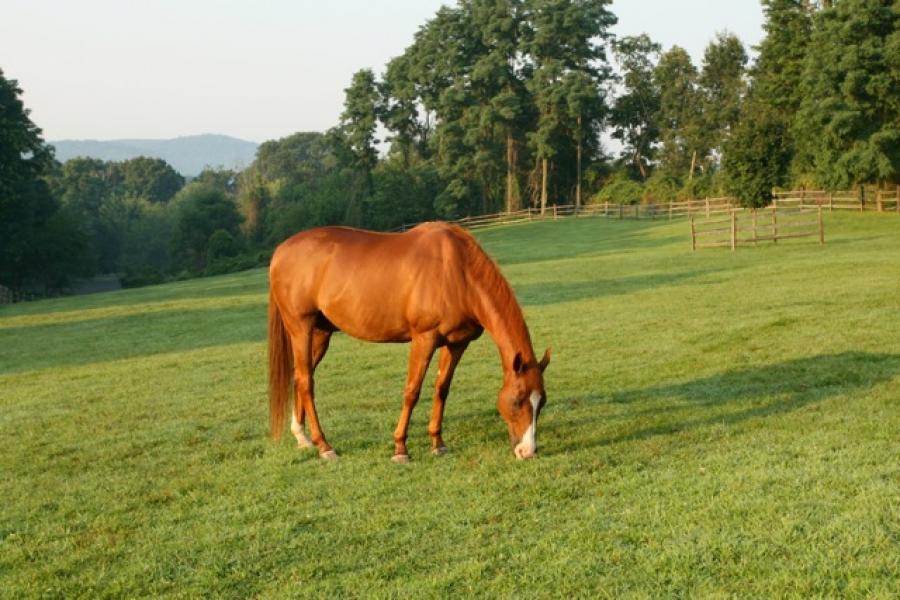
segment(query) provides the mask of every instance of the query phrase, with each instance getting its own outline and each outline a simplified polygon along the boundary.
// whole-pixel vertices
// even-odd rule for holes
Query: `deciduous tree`
[[[89,273],[87,241],[74,214],[61,211],[58,201],[54,198],[44,177],[53,167],[53,151],[43,140],[40,129],[32,122],[20,98],[22,91],[16,80],[7,79],[0,69],[0,285],[20,290],[26,286],[57,289],[65,286],[70,276]]]
[[[655,147],[659,138],[659,126],[660,92],[654,79],[653,75],[662,47],[650,39],[645,33],[638,36],[621,38],[615,42],[614,50],[616,59],[622,72],[622,83],[623,91],[616,99],[609,118],[612,129],[611,136],[623,144],[622,158],[637,169],[642,179],[646,180],[649,174],[649,167],[655,156]]]

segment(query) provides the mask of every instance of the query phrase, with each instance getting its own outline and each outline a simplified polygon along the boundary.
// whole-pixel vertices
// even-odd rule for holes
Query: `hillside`
[[[552,345],[553,357],[546,374],[548,401],[537,426],[540,457],[516,462],[495,406],[502,377],[497,350],[488,334],[470,345],[453,379],[443,430],[450,454],[432,457],[427,429],[437,359],[433,362],[410,427],[410,465],[390,463],[410,348],[404,344],[368,344],[337,334],[315,376],[318,415],[341,460],[331,464],[295,447],[289,434],[276,445],[266,435],[266,269],[150,287],[0,307],[0,590],[8,597],[320,597],[887,598],[896,596],[900,337],[898,215],[826,214],[826,245],[796,239],[754,247],[691,252],[687,223],[571,219],[493,228],[476,234],[515,288],[538,352]]]
[[[138,156],[149,156],[165,160],[184,176],[196,176],[207,166],[233,168],[244,168],[254,160],[258,143],[222,135],[204,134],[170,139],[126,139],[105,141],[89,140],[64,140],[48,142],[56,148],[56,158],[62,162],[78,156],[85,156],[107,160],[121,161]]]

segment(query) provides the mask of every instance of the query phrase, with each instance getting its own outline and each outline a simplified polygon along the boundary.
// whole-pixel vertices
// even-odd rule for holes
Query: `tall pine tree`
[[[370,69],[364,69],[354,73],[350,87],[346,88],[344,110],[341,116],[340,130],[353,156],[353,162],[358,174],[358,182],[354,190],[354,197],[348,207],[347,222],[357,226],[362,224],[362,206],[366,199],[370,197],[374,188],[371,174],[378,162],[378,154],[375,145],[378,141],[375,137],[378,118],[378,106],[381,99],[377,89],[374,74]]]
[[[766,36],[758,47],[758,58],[750,71],[751,84],[742,108],[738,125],[724,146],[724,166],[727,177],[729,191],[747,205],[760,206],[769,202],[773,187],[787,185],[790,181],[790,165],[797,148],[790,133],[802,98],[799,84],[804,66],[811,33],[812,18],[809,3],[805,0],[763,0]]]
[[[803,98],[795,130],[803,151],[797,158],[797,170],[812,172],[818,182],[830,189],[845,188],[858,184],[900,182],[900,20],[900,3],[886,0],[844,0],[818,14],[801,85]]]
[[[607,8],[610,0],[529,0],[525,3],[527,15],[527,31],[524,49],[534,73],[528,83],[537,111],[537,126],[528,136],[539,170],[541,212],[547,208],[549,189],[550,163],[554,158],[574,149],[576,170],[568,179],[574,183],[576,198],[580,197],[581,157],[585,142],[606,116],[606,103],[600,92],[612,76],[606,57],[606,43],[611,37],[609,30],[617,19]],[[566,189],[559,185],[558,192]],[[557,160],[561,165],[567,161]]]

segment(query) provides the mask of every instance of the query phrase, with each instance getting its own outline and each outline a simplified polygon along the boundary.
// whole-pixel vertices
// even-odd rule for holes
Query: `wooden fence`
[[[714,215],[726,214],[737,206],[734,199],[727,197],[709,198],[699,200],[690,200],[677,202],[651,203],[628,205],[607,202],[591,204],[583,207],[579,210],[576,216],[600,216],[616,219],[656,219],[669,220],[697,215],[702,215],[708,218]]]
[[[777,242],[783,239],[818,236],[820,245],[825,243],[822,207],[809,207],[802,209],[788,209],[772,206],[765,209],[735,209],[725,218],[696,220],[690,217],[690,228],[692,249],[716,247],[730,247],[733,252],[738,245],[756,245],[760,242],[767,241]]]
[[[715,216],[728,216],[740,206],[735,197],[717,197],[694,200],[626,205],[609,202],[588,204],[580,207],[573,205],[550,205],[542,215],[538,208],[526,208],[517,211],[467,217],[452,221],[469,229],[542,220],[572,217],[599,217],[617,220],[632,220],[636,219],[667,220],[696,217],[709,219]],[[895,191],[875,190],[861,193],[857,191],[830,192],[814,190],[775,191],[771,205],[776,211],[793,209],[801,211],[820,207],[830,211],[840,210],[869,211],[900,214],[900,187]],[[417,225],[413,223],[399,226],[393,231],[404,231]]]
[[[795,207],[799,208],[820,206],[830,211],[841,210],[888,212],[894,212],[900,215],[900,186],[893,190],[868,190],[827,192],[822,190],[801,190],[773,192],[773,205],[777,207]]]
[[[675,202],[626,205],[608,202],[585,205],[578,207],[574,205],[552,205],[547,207],[543,215],[538,208],[527,208],[516,211],[466,217],[451,222],[470,229],[540,220],[556,220],[569,217],[600,217],[619,220],[635,219],[668,220],[699,215],[707,217],[728,213],[736,207],[732,198],[723,197]],[[417,225],[413,223],[399,226],[393,231],[405,231]]]

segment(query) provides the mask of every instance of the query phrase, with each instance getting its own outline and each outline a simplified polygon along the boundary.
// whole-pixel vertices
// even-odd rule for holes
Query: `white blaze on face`
[[[515,448],[514,452],[518,459],[531,458],[537,451],[535,439],[536,433],[536,421],[538,408],[541,398],[539,391],[533,391],[529,399],[532,407],[532,420],[530,425],[523,436],[520,442]]]

